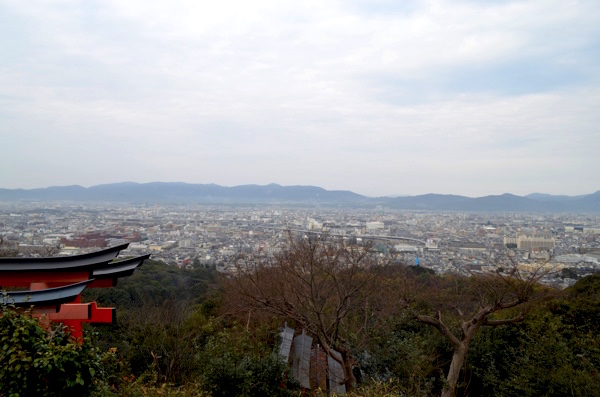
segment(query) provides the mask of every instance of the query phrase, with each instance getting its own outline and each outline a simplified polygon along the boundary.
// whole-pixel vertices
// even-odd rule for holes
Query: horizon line
[[[41,190],[55,188],[79,187],[84,189],[88,189],[100,186],[129,184],[136,185],[161,184],[203,185],[212,185],[227,188],[232,188],[244,186],[252,186],[265,187],[271,185],[275,185],[283,187],[310,187],[322,189],[326,191],[332,192],[336,191],[341,192],[348,192],[369,198],[393,198],[412,197],[428,195],[457,196],[472,198],[480,198],[494,196],[513,195],[518,197],[529,198],[526,196],[535,195],[560,196],[570,197],[587,196],[599,192],[600,190],[595,190],[590,193],[576,194],[571,195],[567,194],[558,194],[534,192],[523,195],[507,192],[495,194],[488,194],[477,196],[453,193],[438,193],[430,192],[410,195],[406,194],[372,195],[368,195],[360,193],[347,189],[329,189],[316,185],[310,185],[296,184],[284,185],[279,183],[273,182],[265,184],[250,183],[234,185],[222,185],[214,182],[206,183],[201,183],[177,181],[155,181],[147,182],[122,181],[118,182],[101,183],[87,186],[78,184],[56,185],[52,185],[44,187],[18,188],[8,188],[0,187],[3,190]]]

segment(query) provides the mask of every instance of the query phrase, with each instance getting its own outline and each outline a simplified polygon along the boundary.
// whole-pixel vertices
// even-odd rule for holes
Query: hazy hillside
[[[89,201],[185,203],[218,204],[292,204],[315,205],[372,206],[380,205],[389,208],[413,210],[474,211],[543,212],[600,212],[600,191],[587,195],[571,196],[534,193],[523,197],[507,193],[474,198],[457,195],[429,194],[404,197],[387,197],[371,198],[348,191],[332,191],[314,186],[282,186],[277,184],[261,185],[246,185],[227,187],[214,184],[192,184],[177,182],[162,182],[144,183],[124,182],[120,183],[99,185],[86,188],[78,185],[35,189],[0,189],[0,200],[7,201],[29,200],[50,201]]]

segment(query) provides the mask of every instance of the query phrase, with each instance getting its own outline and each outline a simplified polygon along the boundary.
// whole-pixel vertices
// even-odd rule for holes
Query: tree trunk
[[[447,384],[445,385],[441,395],[441,397],[456,397],[456,389],[460,374],[460,372],[466,358],[467,346],[465,343],[461,343],[459,346],[455,347],[450,367],[447,378]]]
[[[326,339],[323,337],[319,336],[319,340],[323,348],[330,357],[339,363],[342,367],[344,371],[344,375],[345,379],[344,383],[346,387],[346,391],[350,391],[355,388],[356,384],[356,379],[353,373],[354,359],[351,350],[341,345],[337,347],[337,354],[333,354],[333,350]]]
[[[350,391],[354,389],[356,385],[356,379],[353,373],[353,359],[348,357],[344,356],[344,365],[343,367],[345,372],[345,376],[346,382],[345,381],[346,391]]]

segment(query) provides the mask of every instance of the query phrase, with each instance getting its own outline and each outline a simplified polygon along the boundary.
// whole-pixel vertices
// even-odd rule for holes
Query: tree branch
[[[516,323],[524,320],[524,315],[521,313],[516,317],[500,320],[492,320],[486,319],[483,323],[482,325],[491,326],[497,326],[507,324]]]
[[[462,345],[462,343],[443,322],[441,317],[441,313],[439,310],[437,313],[437,318],[425,315],[417,315],[417,319],[422,322],[426,324],[430,325],[438,329],[454,347],[458,347]]]

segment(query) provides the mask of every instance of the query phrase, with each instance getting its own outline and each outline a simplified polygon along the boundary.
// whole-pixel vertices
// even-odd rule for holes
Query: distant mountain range
[[[535,193],[525,196],[518,196],[510,194],[496,195],[474,198],[456,195],[429,194],[404,197],[385,197],[371,198],[348,191],[331,191],[313,186],[282,186],[277,184],[261,185],[244,185],[232,187],[226,187],[214,184],[167,183],[163,182],[143,183],[124,182],[112,184],[99,185],[86,188],[77,185],[32,189],[0,189],[0,201],[86,201],[156,203],[243,204],[280,204],[358,206],[364,207],[379,206],[390,208],[413,210],[468,211],[544,212],[600,212],[600,191],[588,195],[570,196]]]

